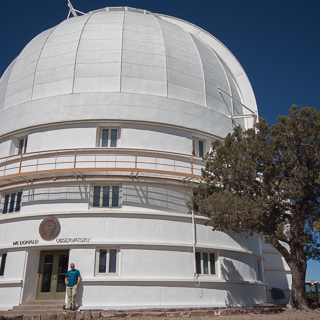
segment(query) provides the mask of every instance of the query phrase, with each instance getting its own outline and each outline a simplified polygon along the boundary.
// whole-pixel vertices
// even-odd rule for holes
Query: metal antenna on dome
[[[78,10],[74,9],[74,8],[70,0],[68,0],[69,13],[68,14],[67,19],[69,19],[71,12],[75,18],[75,16],[78,16],[77,13],[84,14],[84,13]]]

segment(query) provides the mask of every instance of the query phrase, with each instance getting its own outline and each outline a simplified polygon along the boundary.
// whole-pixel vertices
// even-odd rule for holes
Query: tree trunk
[[[305,280],[307,264],[305,259],[302,261],[296,257],[296,259],[292,259],[288,263],[291,270],[292,278],[292,284],[290,300],[287,306],[289,309],[310,310],[308,305],[306,293],[305,288]]]
[[[306,259],[302,245],[295,243],[291,243],[289,251],[283,245],[278,242],[275,246],[282,255],[288,264],[292,275],[292,282],[290,300],[286,308],[292,309],[305,310],[310,310],[310,307],[308,305],[305,287],[305,280],[307,265]]]

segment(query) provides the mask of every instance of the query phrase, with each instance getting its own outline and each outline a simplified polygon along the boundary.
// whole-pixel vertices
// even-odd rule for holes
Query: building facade
[[[259,235],[247,238],[230,233],[214,232],[207,218],[188,211],[187,202],[197,189],[203,165],[202,158],[214,140],[224,138],[237,123],[246,128],[252,127],[257,117],[257,108],[251,84],[240,64],[223,44],[201,28],[176,18],[133,8],[119,7],[98,10],[66,20],[32,39],[7,69],[0,80],[0,181],[1,203],[0,226],[0,308],[9,309],[27,300],[65,300],[64,276],[71,261],[81,271],[82,279],[77,298],[77,305],[83,309],[92,309],[181,306],[227,306],[262,305],[271,300],[270,289],[280,283],[283,290],[289,289],[290,276],[280,255],[264,245]]]

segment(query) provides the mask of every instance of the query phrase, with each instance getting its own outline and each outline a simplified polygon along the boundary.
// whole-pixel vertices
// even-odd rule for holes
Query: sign
[[[13,243],[14,247],[16,245],[35,245],[39,243],[39,240],[23,240],[19,241],[14,241]]]
[[[60,224],[57,218],[45,218],[41,223],[39,229],[39,233],[42,239],[48,241],[55,239],[59,234],[60,232]]]
[[[90,238],[59,238],[55,240],[57,241],[55,242],[60,243],[86,243],[90,242]]]

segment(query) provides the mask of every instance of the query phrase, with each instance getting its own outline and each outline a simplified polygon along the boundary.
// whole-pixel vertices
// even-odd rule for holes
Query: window
[[[112,185],[114,186],[94,186],[93,189],[93,197],[92,206],[95,207],[120,207],[120,186],[116,186]]]
[[[194,212],[198,213],[196,214],[201,214],[201,212],[199,212],[199,208],[198,203],[197,205],[194,201],[193,203],[193,206]],[[207,195],[203,193],[194,192],[193,195],[193,197],[195,197],[199,195],[203,198],[206,199],[207,197]]]
[[[204,140],[201,140],[196,138],[192,138],[192,154],[199,157],[203,157],[204,155]]]
[[[118,129],[110,129],[104,128],[106,129],[101,129],[100,143],[100,147],[109,147],[114,148],[118,146]]]
[[[0,255],[0,276],[3,276],[4,274],[6,261],[7,253],[3,253],[1,254]]]
[[[256,259],[255,262],[256,277],[257,281],[263,281],[262,274],[262,270],[261,261],[260,259]]]
[[[18,154],[26,153],[27,151],[27,147],[28,137],[24,137],[24,138],[19,139],[18,152]]]
[[[200,275],[216,275],[216,253],[200,252],[196,252],[195,256],[196,260],[196,273]]]
[[[15,212],[19,212],[21,207],[22,195],[22,190],[21,192],[17,192],[8,194],[5,194],[3,198],[4,198],[3,207],[2,213],[5,214]]]
[[[100,249],[99,252],[99,264],[98,273],[105,274],[116,274],[117,272],[118,249],[117,249],[111,248],[113,249]]]

